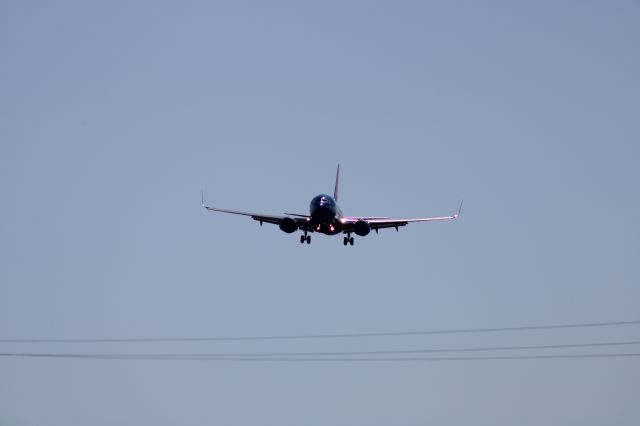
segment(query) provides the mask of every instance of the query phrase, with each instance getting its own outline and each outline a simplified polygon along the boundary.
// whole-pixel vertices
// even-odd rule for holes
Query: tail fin
[[[335,184],[334,195],[333,197],[336,202],[338,201],[339,184],[340,166],[338,163],[337,170]]]

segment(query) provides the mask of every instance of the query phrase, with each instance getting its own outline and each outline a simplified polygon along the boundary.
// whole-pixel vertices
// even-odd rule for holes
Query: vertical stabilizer
[[[333,197],[336,202],[338,201],[339,184],[340,166],[338,163],[337,170],[335,184],[334,195]]]

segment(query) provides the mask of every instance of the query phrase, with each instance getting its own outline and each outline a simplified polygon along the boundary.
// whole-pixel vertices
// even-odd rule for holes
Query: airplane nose
[[[313,210],[312,215],[315,219],[320,221],[323,222],[329,221],[333,219],[335,215],[331,208],[329,207],[325,204],[326,205],[320,205],[315,209]]]

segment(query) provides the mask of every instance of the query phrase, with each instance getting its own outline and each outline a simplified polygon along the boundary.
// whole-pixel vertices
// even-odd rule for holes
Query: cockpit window
[[[335,204],[331,197],[327,195],[318,195],[313,199],[313,203],[323,205],[333,205]]]

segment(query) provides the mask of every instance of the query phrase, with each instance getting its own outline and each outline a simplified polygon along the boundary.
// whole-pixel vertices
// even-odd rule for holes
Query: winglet
[[[454,214],[454,218],[458,218],[460,216],[463,204],[463,200],[462,200],[459,207],[458,213],[455,216]]]
[[[340,164],[337,165],[337,170],[335,184],[334,193],[334,197],[333,197],[336,202],[338,201],[339,183],[340,168]]]
[[[204,198],[203,190],[201,190],[201,203],[202,207],[205,207]]]

